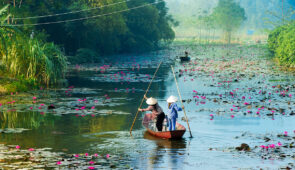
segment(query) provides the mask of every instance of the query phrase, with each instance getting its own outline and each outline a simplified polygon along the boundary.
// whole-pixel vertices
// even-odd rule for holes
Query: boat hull
[[[180,57],[181,62],[183,62],[190,61],[190,57]]]
[[[184,134],[186,130],[186,128],[182,125],[178,123],[176,123],[177,130],[173,131],[166,131],[158,132],[151,130],[153,129],[148,128],[148,125],[151,119],[151,114],[146,114],[143,120],[143,125],[150,134],[157,137],[167,139],[177,139],[182,138],[182,137]]]

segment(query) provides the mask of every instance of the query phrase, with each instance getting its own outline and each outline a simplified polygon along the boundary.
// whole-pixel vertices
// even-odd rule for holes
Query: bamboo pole
[[[146,96],[154,79],[162,63],[162,61],[161,61],[156,70],[151,81],[150,82],[144,96]],[[131,137],[132,135],[132,130],[138,115],[139,111],[138,109],[137,112],[131,127],[130,132]],[[141,108],[143,103],[145,99],[143,96],[140,106],[138,107]]]
[[[176,78],[173,66],[171,64],[171,68],[174,76],[175,81],[179,96],[182,106],[185,117],[188,127],[190,134],[191,139],[192,137],[192,135],[188,121],[184,107],[184,105],[182,101],[182,99],[179,88]]]

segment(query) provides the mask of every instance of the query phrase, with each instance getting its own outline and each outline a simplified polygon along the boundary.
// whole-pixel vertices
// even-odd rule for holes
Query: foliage
[[[157,2],[154,0],[134,0],[125,2],[120,0],[68,0],[62,1],[58,0],[44,1],[27,0],[22,2],[21,7],[17,8],[11,8],[12,17],[24,17],[44,15],[49,15],[74,11],[86,10],[84,12],[74,13],[67,15],[39,18],[35,18],[23,20],[17,20],[18,23],[22,24],[51,22],[96,16],[98,17],[86,20],[57,24],[43,25],[32,27],[25,27],[21,29],[30,34],[33,30],[44,31],[49,35],[48,40],[60,45],[65,48],[66,55],[79,57],[76,54],[78,49],[90,49],[100,56],[117,53],[135,52],[156,49],[161,41],[169,43],[174,39],[175,35],[171,26],[177,24],[167,13],[165,2],[149,5],[146,4]],[[148,5],[144,7],[119,13],[114,13],[113,12],[125,10],[129,8],[138,7],[144,5]],[[16,1],[18,7],[21,1]],[[112,15],[105,15],[105,14],[113,13]],[[120,4],[113,5],[115,2]],[[94,8],[96,10],[88,10]]]
[[[0,25],[0,57],[2,72],[4,71],[7,74],[4,76],[8,76],[16,78],[18,77],[22,77],[28,80],[32,80],[44,84],[49,85],[53,83],[56,84],[59,80],[63,78],[66,70],[66,57],[62,53],[58,47],[52,43],[44,43],[36,38],[30,38],[24,34],[20,31],[10,26],[6,26]],[[4,23],[5,19],[0,22]]]
[[[275,53],[276,49],[277,49],[279,44],[278,43],[278,39],[280,35],[287,27],[284,25],[285,26],[281,26],[276,28],[269,34],[268,41],[268,45],[269,51],[273,54]]]
[[[69,58],[69,60],[71,63],[72,64],[80,64],[87,63],[92,62],[90,63],[95,63],[99,62],[99,55],[94,51],[90,49],[89,49],[82,48],[77,50],[76,56]]]
[[[212,13],[211,16],[215,21],[219,28],[224,31],[227,42],[230,43],[232,33],[237,30],[246,19],[245,12],[245,10],[237,3],[233,0],[219,0],[217,7],[214,8]]]
[[[288,24],[284,25],[283,25],[273,30],[269,36],[268,45],[269,49],[278,60],[280,63],[288,67],[295,67],[295,23],[294,21]]]
[[[3,86],[7,92],[26,92],[33,89],[37,89],[38,85],[38,83],[33,79],[26,79],[23,77],[18,78],[20,79],[15,79],[14,81],[7,83]]]

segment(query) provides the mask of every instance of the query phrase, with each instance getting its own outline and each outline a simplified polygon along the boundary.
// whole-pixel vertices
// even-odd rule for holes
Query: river
[[[6,129],[6,133],[0,133],[0,143],[7,145],[19,145],[23,148],[52,148],[54,152],[62,152],[70,154],[93,153],[101,154],[120,155],[125,159],[124,163],[133,169],[207,169],[270,168],[293,167],[295,148],[277,146],[278,152],[261,149],[261,145],[277,144],[288,145],[294,141],[294,92],[295,79],[294,74],[282,71],[269,58],[265,48],[254,46],[238,46],[206,45],[184,46],[180,45],[148,54],[114,56],[106,58],[105,63],[73,66],[67,76],[68,84],[67,88],[34,91],[29,95],[16,95],[6,96],[2,102],[17,101],[12,105],[3,105],[0,117],[0,124],[2,131]],[[133,137],[129,135],[129,130],[144,93],[160,61],[164,61],[147,95],[158,99],[160,105],[167,111],[166,99],[171,95],[178,95],[170,65],[175,67],[177,79],[192,132],[193,138],[189,137],[188,130],[182,140],[167,140],[159,139],[149,135],[140,123],[144,115],[140,113],[133,129]],[[174,60],[175,56],[181,55],[187,49],[192,57],[191,63],[184,63]],[[234,149],[243,143],[249,144],[251,152],[240,152]],[[187,128],[187,123],[183,120],[184,112],[179,112],[179,122]],[[21,132],[15,132],[19,128],[29,129]],[[56,108],[52,110],[46,109],[52,104]],[[289,135],[284,136],[285,130]]]

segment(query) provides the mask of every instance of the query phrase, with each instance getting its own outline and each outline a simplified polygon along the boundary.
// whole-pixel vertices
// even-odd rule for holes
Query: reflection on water
[[[152,168],[156,168],[160,166],[163,162],[168,159],[168,167],[166,168],[175,168],[183,166],[181,165],[184,160],[184,156],[181,156],[186,154],[186,139],[174,140],[160,139],[155,137],[151,135],[146,131],[143,136],[144,138],[153,141],[156,145],[149,151],[149,159],[148,157],[149,163],[149,167]]]

